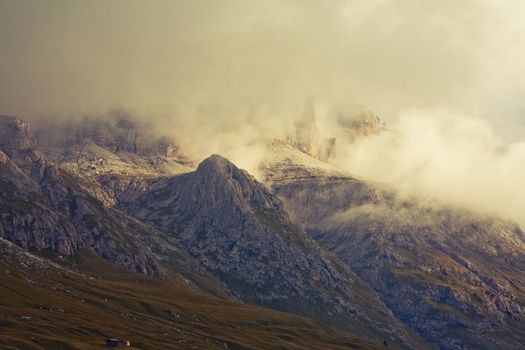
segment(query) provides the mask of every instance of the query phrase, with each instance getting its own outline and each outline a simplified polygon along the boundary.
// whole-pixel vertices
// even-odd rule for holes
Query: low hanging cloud
[[[346,147],[338,159],[339,166],[367,178],[395,185],[404,195],[438,199],[442,202],[468,207],[491,213],[497,213],[525,225],[525,188],[523,184],[525,177],[525,138],[510,141],[496,132],[494,127],[489,121],[475,117],[440,111],[413,110],[403,114],[399,120],[388,129],[375,136],[361,139]]]
[[[26,1],[0,0],[0,114],[16,115],[34,120],[45,118],[60,120],[86,115],[100,115],[114,108],[123,108],[159,126],[159,132],[175,135],[189,152],[198,160],[212,153],[222,153],[246,168],[253,169],[266,139],[292,125],[304,96],[313,96],[327,111],[336,104],[362,103],[377,112],[393,130],[347,147],[338,139],[340,164],[350,171],[378,180],[397,184],[407,193],[415,193],[486,210],[497,211],[523,222],[523,150],[525,106],[525,2],[518,0],[453,0],[433,1],[411,0],[279,0],[257,1],[235,0],[184,0],[176,1],[102,0],[80,1],[58,0]],[[329,136],[337,132],[330,120],[319,113],[318,128]]]

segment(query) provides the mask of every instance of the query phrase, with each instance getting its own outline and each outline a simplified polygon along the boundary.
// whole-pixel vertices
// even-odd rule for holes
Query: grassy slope
[[[133,348],[153,350],[158,349],[224,349],[226,344],[229,349],[375,349],[378,348],[360,340],[340,336],[306,319],[203,294],[177,282],[156,279],[120,270],[87,252],[80,252],[75,263],[83,272],[90,270],[89,274],[75,273],[66,270],[25,268],[0,261],[0,349],[104,349],[104,342],[107,337],[133,340]],[[30,316],[31,320],[24,320],[21,316]]]

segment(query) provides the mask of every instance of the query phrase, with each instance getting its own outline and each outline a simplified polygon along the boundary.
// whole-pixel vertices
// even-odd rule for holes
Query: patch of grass
[[[376,349],[381,348],[361,340],[342,336],[304,318],[249,305],[195,291],[173,280],[162,280],[120,270],[87,252],[80,252],[74,262],[81,272],[53,270],[24,270],[5,263],[0,263],[0,349],[69,350],[105,349],[104,342],[107,337],[132,340],[134,349],[224,349],[226,343],[229,349],[298,349]]]

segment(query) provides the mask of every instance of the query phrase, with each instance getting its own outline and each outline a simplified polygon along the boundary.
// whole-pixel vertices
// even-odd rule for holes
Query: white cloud
[[[403,115],[392,129],[373,137],[362,139],[347,148],[347,153],[341,154],[338,160],[341,166],[358,174],[377,181],[392,183],[399,187],[404,194],[434,198],[440,201],[491,212],[495,212],[525,224],[525,188],[523,184],[525,177],[525,140],[509,142],[497,135],[489,122],[479,118],[440,111],[431,111],[413,110]]]

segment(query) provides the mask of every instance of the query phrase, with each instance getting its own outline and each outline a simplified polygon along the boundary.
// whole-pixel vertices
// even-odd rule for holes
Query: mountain
[[[41,329],[51,322],[88,322],[99,325],[105,331],[90,329],[87,334],[109,335],[109,330],[120,330],[108,323],[89,321],[92,314],[106,315],[112,320],[115,316],[100,310],[100,293],[120,300],[114,312],[126,310],[152,326],[169,323],[158,318],[159,311],[148,305],[158,302],[158,297],[140,294],[146,287],[132,281],[144,279],[134,276],[130,283],[119,285],[128,291],[118,295],[119,281],[130,273],[107,264],[152,277],[147,279],[149,293],[180,289],[181,283],[192,290],[187,297],[202,300],[199,293],[227,299],[229,304],[238,299],[331,322],[332,326],[342,320],[344,334],[331,336],[313,323],[305,327],[336,348],[374,348],[365,341],[347,338],[346,333],[377,343],[388,341],[393,348],[424,348],[428,346],[394,318],[373,292],[336,258],[324,251],[299,228],[291,224],[278,199],[252,177],[220,156],[213,156],[201,163],[195,172],[174,176],[152,176],[144,191],[131,191],[129,196],[112,197],[104,190],[103,177],[86,178],[81,169],[76,171],[56,164],[39,150],[46,150],[32,136],[28,123],[13,117],[2,117],[0,121],[2,130],[0,180],[0,242],[3,250],[0,262],[5,267],[6,283],[16,286],[16,292],[3,283],[8,302],[4,306],[17,308],[6,312],[7,323],[15,327],[8,344],[37,348],[56,346],[68,347],[74,333],[62,332],[54,336],[46,331],[28,341],[19,337],[35,333],[33,326],[24,334],[22,321],[36,320]],[[92,299],[88,308],[61,296],[65,293]],[[54,303],[45,310],[67,312],[67,317],[37,313],[47,301]],[[275,319],[282,319],[283,330],[296,322],[292,316],[276,314]],[[106,282],[93,285],[86,276],[103,273]],[[164,343],[138,330],[138,337],[154,344]],[[292,349],[305,341],[286,336]],[[239,348],[258,348],[251,339]],[[246,306],[243,313],[258,312],[256,306]],[[261,330],[263,343],[274,336]],[[134,219],[119,210],[124,208],[141,220]],[[214,309],[207,317],[215,318],[221,311]],[[117,209],[107,198],[120,201]],[[125,199],[134,197],[135,201],[125,206]],[[147,208],[155,208],[151,215],[147,214]],[[17,292],[26,297],[17,299]],[[83,308],[87,315],[78,315]],[[162,302],[170,305],[169,298]]]
[[[453,349],[459,346],[466,349],[519,349],[524,340],[523,290],[524,286],[525,248],[522,231],[515,225],[498,220],[446,208],[419,207],[417,203],[404,203],[399,206],[382,208],[367,206],[350,210],[321,229],[312,230],[312,234],[318,241],[337,255],[375,289],[379,291],[383,300],[395,314],[426,338],[446,349]]]
[[[180,242],[188,252],[238,296],[244,300],[280,310],[307,316],[344,328],[352,334],[368,335],[373,339],[391,339],[406,348],[423,348],[429,346],[411,335],[404,325],[396,320],[377,297],[374,291],[369,288],[347,267],[336,258],[318,246],[301,228],[292,224],[281,203],[260,183],[245,171],[240,169],[221,156],[213,155],[202,162],[194,172],[160,180],[148,190],[123,205],[126,211],[140,220],[170,234]]]
[[[93,195],[109,206],[117,205],[119,195],[125,195],[130,191],[141,190],[147,187],[152,179],[179,174],[194,170],[193,163],[174,139],[158,135],[153,125],[140,120],[124,111],[117,110],[100,117],[90,117],[59,123],[45,122],[41,121],[36,124],[35,138],[38,149],[49,159],[77,177]]]
[[[525,237],[518,225],[501,219],[476,214],[460,208],[453,208],[438,204],[426,204],[416,199],[402,199],[392,190],[370,183],[310,158],[290,147],[278,147],[262,168],[266,183],[283,202],[294,223],[303,227],[318,242],[337,256],[374,289],[397,318],[406,323],[423,337],[443,349],[520,349],[525,340],[525,321],[522,309],[524,305],[523,293],[525,285]]]
[[[222,348],[259,349],[271,347],[290,349],[390,348],[395,349],[521,349],[525,339],[525,235],[519,225],[500,218],[414,198],[401,197],[392,187],[367,181],[324,161],[335,154],[335,140],[325,153],[319,152],[314,110],[309,104],[295,137],[268,142],[269,151],[260,168],[260,181],[219,155],[212,155],[195,167],[174,139],[156,136],[155,128],[118,111],[104,120],[89,118],[58,125],[40,125],[33,134],[28,123],[16,117],[0,116],[0,326],[9,335],[0,339],[0,347],[37,349],[48,348],[97,348],[105,337],[135,337],[137,348]],[[350,134],[340,136],[346,142],[378,132],[383,126],[375,114],[365,111],[358,115],[361,121],[349,124],[344,110],[337,123],[346,123]]]
[[[198,270],[198,264],[185,254],[175,242],[166,235],[137,221],[106,205],[93,194],[98,188],[87,188],[80,179],[47,159],[44,155],[35,149],[35,141],[32,136],[27,123],[13,117],[1,116],[0,121],[1,139],[0,148],[0,237],[5,238],[24,248],[40,252],[49,251],[62,255],[73,256],[78,249],[89,248],[104,259],[129,270],[160,276],[166,273],[161,265],[167,262],[182,266],[193,266]],[[104,197],[104,193],[99,193],[99,197]]]

